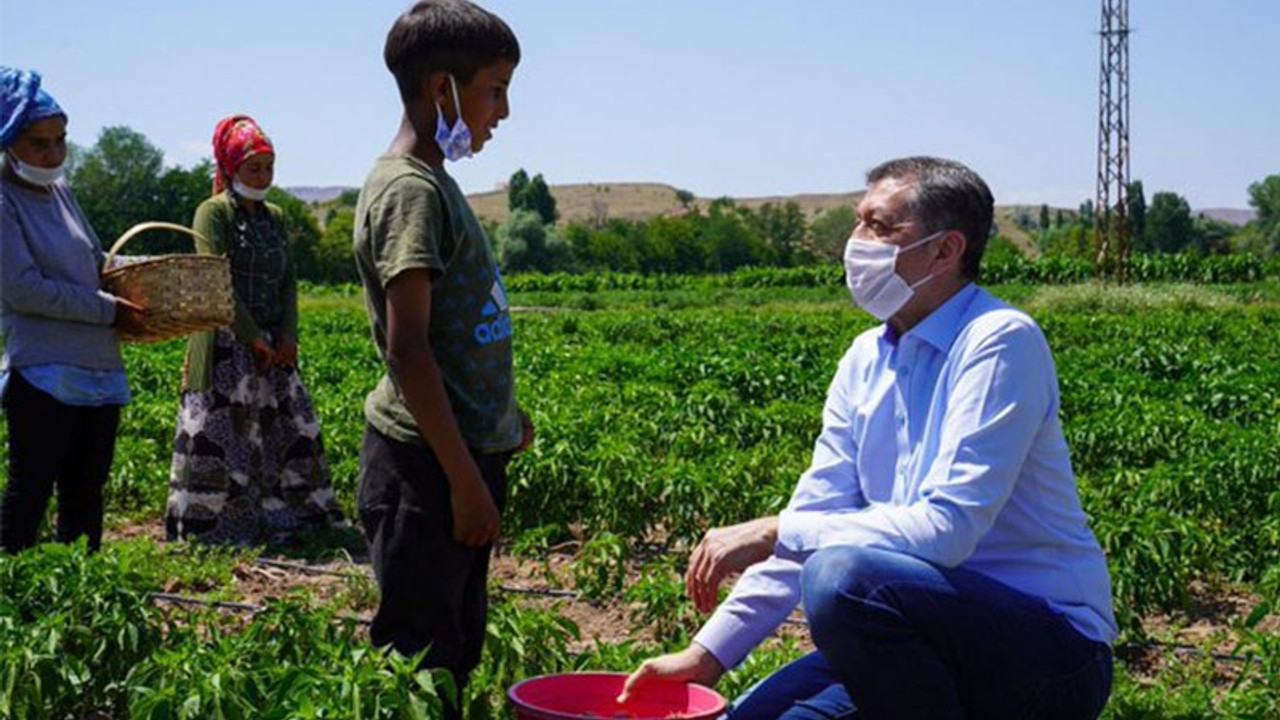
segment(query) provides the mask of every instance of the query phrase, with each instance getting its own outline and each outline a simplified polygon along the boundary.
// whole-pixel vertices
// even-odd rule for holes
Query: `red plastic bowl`
[[[522,681],[509,689],[508,698],[520,720],[579,720],[594,719],[659,720],[712,720],[725,712],[726,702],[719,694],[705,687],[690,683],[653,683],[644,686],[625,703],[615,702],[623,687],[627,675],[619,673],[569,673],[543,676]]]

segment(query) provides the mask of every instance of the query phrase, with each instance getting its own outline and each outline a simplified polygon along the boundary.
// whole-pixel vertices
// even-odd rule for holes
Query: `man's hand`
[[[146,311],[143,306],[121,297],[116,296],[115,301],[116,307],[114,319],[112,325],[120,334],[129,335],[139,335],[145,333],[145,321]]]
[[[766,559],[772,554],[777,537],[777,517],[766,517],[731,526],[709,530],[693,551],[686,577],[686,586],[688,594],[697,609],[704,614],[713,611],[718,602],[718,589],[721,582],[728,576]]]
[[[265,340],[258,338],[251,342],[249,347],[257,362],[258,370],[264,370],[272,365],[276,362],[276,352]]]
[[[297,360],[298,347],[296,338],[286,334],[282,336],[277,345],[275,359],[275,363],[280,366],[288,368],[296,366]]]
[[[617,700],[618,704],[626,702],[632,694],[654,681],[693,682],[709,687],[715,685],[726,670],[715,657],[706,648],[692,642],[685,650],[651,659],[646,661],[627,678],[622,691]]]
[[[465,546],[476,548],[482,547],[497,539],[500,528],[500,515],[487,487],[477,476],[474,480],[457,484],[451,487],[451,502],[454,524],[453,536],[455,541]]]

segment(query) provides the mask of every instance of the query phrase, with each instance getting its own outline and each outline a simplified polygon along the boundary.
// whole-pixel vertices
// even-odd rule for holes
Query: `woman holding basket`
[[[8,481],[0,506],[0,548],[12,553],[33,546],[55,487],[58,494],[56,539],[64,543],[86,535],[90,550],[100,548],[103,525],[103,491],[109,475],[122,406],[131,400],[117,331],[131,332],[142,328],[142,307],[101,290],[102,248],[61,173],[67,153],[65,112],[41,86],[40,74],[0,66],[0,145],[5,161],[0,176],[0,324],[3,328],[4,350],[0,365],[0,394],[8,429]]]
[[[340,519],[325,460],[318,422],[297,370],[298,313],[295,268],[291,249],[285,241],[281,209],[264,200],[273,178],[275,154],[271,142],[254,120],[242,114],[220,120],[212,138],[216,170],[213,196],[198,206],[193,223],[199,252],[225,256],[230,260],[236,314],[231,326],[192,336],[188,343],[166,515],[166,533],[170,540],[185,537],[244,545],[282,541],[299,528],[323,525]]]

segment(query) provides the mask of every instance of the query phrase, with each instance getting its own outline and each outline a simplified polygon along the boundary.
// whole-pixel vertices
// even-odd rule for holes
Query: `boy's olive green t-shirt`
[[[426,269],[432,275],[429,343],[440,370],[456,420],[466,445],[483,452],[500,452],[515,449],[522,439],[522,425],[514,396],[512,323],[498,266],[482,229],[459,186],[447,173],[411,156],[383,156],[374,165],[359,196],[355,217],[354,250],[375,342],[385,363],[387,350],[386,287],[405,270]],[[365,401],[365,416],[373,428],[397,441],[426,445],[394,379],[387,371]]]

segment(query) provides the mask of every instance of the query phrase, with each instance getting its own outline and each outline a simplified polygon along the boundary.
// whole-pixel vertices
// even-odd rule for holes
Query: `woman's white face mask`
[[[259,189],[250,187],[245,184],[238,178],[233,178],[232,187],[235,193],[249,200],[256,201],[264,201],[270,187]]]
[[[65,166],[65,161],[57,166],[50,168],[39,167],[27,164],[20,160],[11,153],[7,153],[6,162],[12,165],[17,176],[28,183],[42,187],[48,187],[58,180],[63,174]]]
[[[906,246],[901,246],[850,237],[846,245],[844,256],[847,285],[854,302],[862,309],[881,321],[886,321],[900,310],[910,299],[916,290],[933,278],[931,274],[912,284],[908,284],[896,271],[896,262],[898,255],[922,246],[943,235],[948,231],[944,230],[932,234]]]

